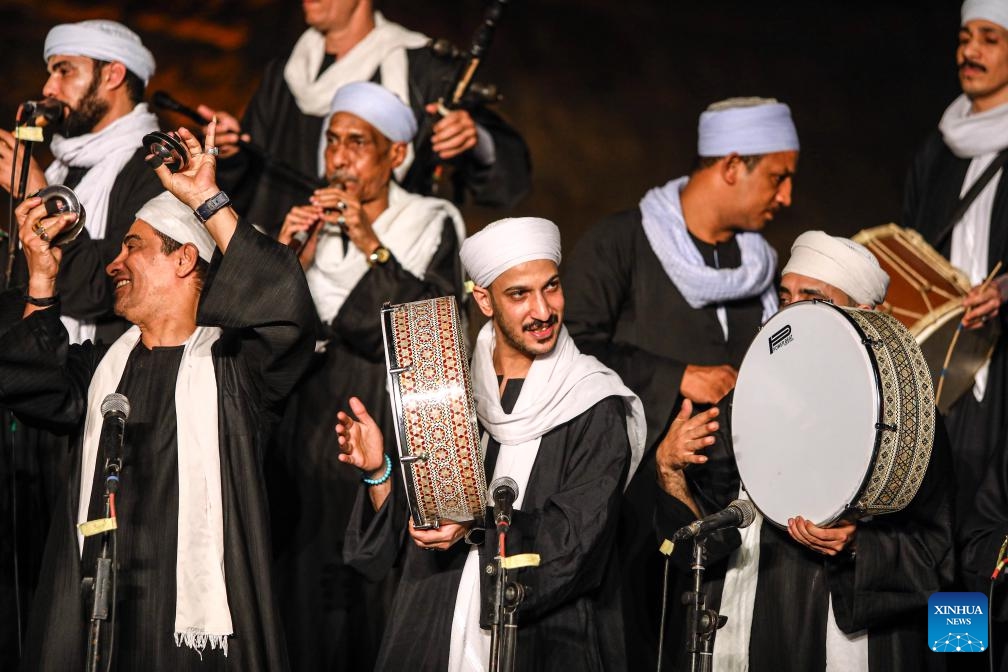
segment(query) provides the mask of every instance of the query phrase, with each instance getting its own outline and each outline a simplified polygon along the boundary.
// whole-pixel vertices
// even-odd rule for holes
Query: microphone
[[[113,393],[106,396],[101,405],[103,420],[99,442],[99,446],[106,459],[106,487],[111,493],[116,491],[118,484],[118,472],[121,466],[125,427],[130,411],[130,405],[126,396],[118,393]]]
[[[670,540],[674,543],[691,539],[701,538],[721,529],[732,528],[746,528],[755,520],[755,508],[751,502],[746,500],[734,500],[723,510],[695,521],[677,531]]]
[[[194,109],[178,101],[165,91],[161,90],[154,92],[151,97],[151,103],[156,107],[176,112],[185,116],[197,123],[203,125],[209,123],[210,119],[206,118]]]
[[[23,123],[43,127],[62,120],[64,112],[64,104],[56,99],[50,98],[46,98],[38,101],[27,101],[21,104],[21,110],[20,119]]]
[[[492,504],[494,511],[494,519],[498,533],[506,533],[510,528],[512,513],[512,507],[518,496],[519,488],[515,480],[504,475],[494,480],[488,489],[488,504]]]

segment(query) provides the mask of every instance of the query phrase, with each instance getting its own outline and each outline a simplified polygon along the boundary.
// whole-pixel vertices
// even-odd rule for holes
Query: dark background
[[[874,2],[859,0],[683,3],[670,0],[511,0],[478,80],[497,84],[506,97],[498,109],[523,132],[531,148],[534,167],[533,194],[511,213],[466,209],[470,231],[503,215],[536,214],[558,222],[569,250],[582,230],[604,214],[634,205],[647,189],[689,171],[695,153],[697,116],[709,102],[735,95],[773,96],[791,105],[803,146],[792,207],[769,226],[765,234],[783,254],[799,231],[816,228],[843,235],[899,218],[902,182],[914,150],[958,92],[953,62],[960,3],[952,1]],[[0,0],[0,46],[5,63],[0,112],[10,128],[18,102],[38,98],[45,76],[42,48],[46,31],[56,23],[94,18],[118,19],[136,30],[157,58],[158,70],[148,90],[165,89],[186,103],[203,102],[239,113],[256,86],[264,62],[287,53],[304,27],[300,3],[275,1],[84,2]],[[484,9],[482,0],[375,0],[387,18],[467,47]],[[184,120],[168,116],[162,121],[175,126]]]

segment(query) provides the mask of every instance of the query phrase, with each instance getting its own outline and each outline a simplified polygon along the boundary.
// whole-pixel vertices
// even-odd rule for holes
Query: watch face
[[[208,201],[207,205],[211,208],[217,208],[222,206],[229,201],[228,196],[222,191],[220,191]]]

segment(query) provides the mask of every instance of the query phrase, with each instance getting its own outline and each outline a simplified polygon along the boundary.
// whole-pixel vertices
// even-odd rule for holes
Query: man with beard
[[[760,513],[746,529],[720,532],[709,538],[705,580],[706,603],[728,619],[714,639],[713,669],[726,672],[771,672],[945,670],[946,656],[927,649],[927,603],[933,592],[948,590],[954,577],[953,522],[953,488],[949,442],[938,412],[927,471],[911,503],[901,511],[820,527],[798,514],[783,529],[765,521]],[[733,393],[714,407],[691,417],[692,405],[686,400],[656,453],[661,486],[655,520],[659,538],[667,539],[696,518],[720,511],[742,496],[734,449],[732,422]],[[890,279],[868,249],[850,240],[811,230],[797,237],[782,273],[779,293],[782,306],[811,299],[843,306],[871,309],[884,300]],[[685,629],[666,631],[665,662],[669,669],[686,669]],[[692,543],[677,544],[671,559],[685,572],[690,568]],[[772,447],[767,446],[765,459],[772,459]],[[689,487],[680,487],[684,476]]]
[[[242,136],[261,146],[272,160],[281,162],[312,178],[324,174],[325,120],[334,91],[352,81],[371,81],[382,84],[410,106],[419,123],[439,110],[436,103],[444,95],[458,64],[433,54],[427,37],[389,21],[373,9],[371,0],[307,0],[302,4],[308,28],[287,58],[270,62],[259,87],[248,104],[241,123],[225,112],[216,112],[221,123],[222,165],[240,208],[254,223],[274,233],[292,206],[306,202],[310,191],[275,173],[247,151],[239,151],[236,141]],[[395,171],[395,178],[406,190],[426,195],[432,194],[432,177],[437,162],[448,162],[456,168],[453,176],[455,200],[462,201],[463,189],[469,191],[477,204],[493,207],[511,207],[528,192],[530,167],[527,148],[521,137],[496,115],[480,105],[472,110],[453,110],[435,124],[429,149],[409,144],[405,158]],[[209,119],[215,112],[205,105],[198,110]]]
[[[699,404],[714,404],[735,385],[736,370],[762,321],[774,313],[777,305],[773,286],[777,257],[759,231],[791,202],[792,176],[796,170],[799,142],[788,106],[771,99],[737,98],[713,104],[700,116],[696,166],[692,173],[649,191],[637,207],[605,218],[582,236],[565,271],[569,329],[578,346],[613,368],[641,398],[647,415],[649,453],[628,489],[623,514],[620,549],[626,566],[623,589],[628,655],[632,669],[653,669],[656,655],[659,612],[656,586],[660,585],[660,557],[655,548],[651,528],[657,487],[653,453],[684,398]]]
[[[391,435],[393,424],[387,393],[380,310],[384,301],[400,303],[447,295],[463,299],[463,274],[457,254],[466,231],[457,208],[445,200],[408,193],[392,180],[392,173],[403,161],[417,125],[411,110],[390,91],[373,82],[355,82],[341,87],[333,99],[326,137],[327,187],[315,191],[308,204],[291,208],[279,236],[284,244],[302,237],[301,260],[322,326],[320,349],[312,366],[295,391],[278,438],[271,486],[277,529],[278,574],[292,663],[296,670],[364,669],[373,664],[384,620],[383,583],[372,584],[342,561],[343,538],[359,481],[357,472],[333,459],[338,447],[332,428],[337,410],[346,407],[347,399],[357,390],[384,432]]]
[[[560,236],[555,224],[535,217],[498,220],[464,242],[460,255],[475,284],[473,296],[482,313],[490,319],[477,336],[471,371],[477,416],[484,438],[487,481],[506,475],[517,481],[518,492],[507,540],[508,554],[539,553],[540,565],[515,571],[515,579],[529,587],[519,608],[516,671],[565,670],[619,671],[626,668],[623,654],[614,541],[622,488],[635,468],[643,447],[644,421],[639,400],[608,367],[579,352],[563,326],[564,298],[559,278]],[[340,413],[341,460],[360,468],[368,479],[358,497],[348,535],[347,559],[366,573],[380,575],[402,554],[403,573],[376,670],[441,670],[475,672],[488,669],[490,642],[487,618],[492,602],[497,541],[491,530],[483,541],[471,532],[472,523],[443,522],[438,529],[418,530],[407,524],[408,515],[401,485],[392,486],[383,434],[358,398],[349,404],[357,420]],[[412,541],[400,547],[407,529]]]
[[[143,164],[142,136],[158,128],[156,118],[141,101],[146,83],[155,71],[154,59],[135,33],[117,22],[97,20],[55,26],[47,36],[43,53],[50,73],[42,91],[44,97],[64,104],[64,115],[49,146],[56,160],[43,172],[35,160],[30,163],[27,195],[51,184],[62,184],[74,189],[86,212],[86,226],[77,239],[65,247],[57,285],[62,297],[61,317],[74,344],[89,340],[111,343],[130,325],[113,314],[113,288],[103,268],[117,255],[121,241],[140,207],[163,189],[154,174]],[[10,444],[3,452],[13,456],[10,468],[17,471],[17,484],[8,495],[17,499],[17,550],[23,606],[30,603],[30,590],[35,582],[52,503],[60,489],[59,463],[66,451],[66,441],[42,429],[4,421],[2,442]],[[14,135],[0,129],[0,186],[9,191]],[[0,621],[15,624],[14,599],[0,599],[4,614]],[[24,284],[28,274],[21,257],[15,268],[15,284]],[[5,502],[0,507],[0,524],[6,526],[14,519]],[[0,651],[12,651],[16,659],[17,645],[0,644]],[[6,563],[15,552],[0,551],[0,562]],[[15,571],[4,567],[3,582],[8,581]],[[0,535],[6,541],[14,538],[13,533]],[[18,627],[6,630],[16,636]]]
[[[974,387],[952,406],[946,416],[955,459],[959,509],[965,518],[989,461],[1004,450],[1008,435],[1008,353],[1006,349],[1007,328],[998,311],[1008,296],[1008,268],[982,291],[980,285],[997,262],[1008,263],[1008,180],[1004,180],[1002,166],[1008,158],[1008,3],[1004,0],[968,0],[963,3],[956,60],[962,93],[945,111],[937,127],[916,156],[908,176],[904,196],[903,225],[919,230],[927,241],[970,277],[974,287],[964,300],[963,328],[977,328],[990,319],[1002,320],[1002,330],[989,365],[977,372]],[[986,561],[979,575],[989,576],[991,570]]]

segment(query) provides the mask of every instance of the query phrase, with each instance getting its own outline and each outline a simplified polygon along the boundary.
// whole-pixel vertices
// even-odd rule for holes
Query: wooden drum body
[[[437,528],[442,520],[458,521],[484,520],[486,485],[467,355],[455,298],[450,296],[410,303],[384,306],[381,314],[395,431],[404,483],[414,526],[418,529]]]

